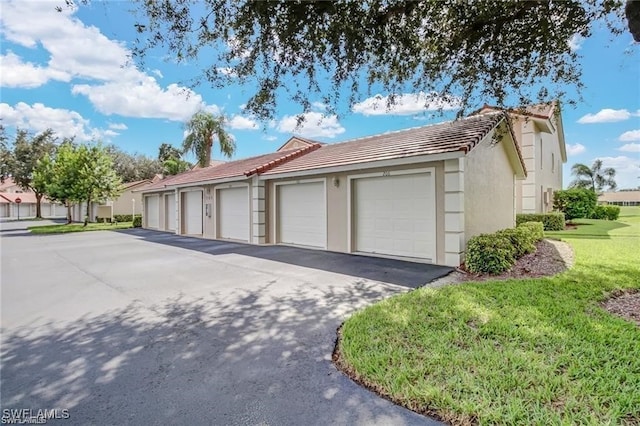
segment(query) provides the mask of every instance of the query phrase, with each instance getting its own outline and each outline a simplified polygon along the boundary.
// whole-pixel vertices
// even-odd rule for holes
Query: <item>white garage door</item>
[[[311,182],[307,183],[278,185],[278,214],[279,242],[284,243],[316,247],[326,248],[326,215],[324,182]]]
[[[413,174],[355,179],[354,184],[354,199],[355,209],[353,230],[355,234],[355,251],[425,259],[431,261],[435,260],[435,200],[433,182],[433,176],[429,173]]]
[[[148,228],[159,229],[159,195],[154,195],[145,197],[146,204],[145,205],[145,211],[147,226]]]
[[[184,233],[187,235],[201,235],[203,232],[203,213],[202,211],[203,195],[202,191],[190,191],[184,193],[183,197],[184,203],[184,216],[183,220],[184,226]]]
[[[218,190],[218,237],[247,241],[249,240],[249,210],[248,187],[237,187]]]
[[[32,204],[28,203],[21,203],[17,205],[19,210],[19,217],[22,218],[26,218],[31,216],[31,208]],[[35,204],[34,206],[34,212],[35,210]]]
[[[175,198],[175,194],[165,195],[165,229],[171,231],[175,231],[176,225],[176,211]]]
[[[49,203],[41,203],[41,216],[44,218],[51,217],[52,215],[52,205]]]
[[[7,203],[3,203],[1,204],[0,205],[0,217],[9,217],[9,213],[10,205]]]

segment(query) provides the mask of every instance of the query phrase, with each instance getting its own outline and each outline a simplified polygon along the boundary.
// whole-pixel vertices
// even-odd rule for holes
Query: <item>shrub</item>
[[[542,222],[544,226],[544,231],[560,231],[564,230],[565,221],[565,217],[564,213],[558,212],[552,212],[554,213],[538,214],[516,214],[516,225],[518,226],[524,223],[529,222]]]
[[[142,227],[142,216],[137,214],[133,220],[133,227]]]
[[[532,244],[533,243],[540,241],[544,238],[544,228],[542,222],[526,222],[521,224],[516,228],[521,228],[525,230],[532,240]]]
[[[499,274],[511,268],[515,262],[515,249],[510,238],[502,234],[482,234],[473,237],[468,241],[467,246],[465,262],[467,268],[470,272],[477,273]]]
[[[588,217],[592,219],[609,220],[617,220],[619,216],[620,212],[620,206],[613,206],[597,205],[594,209],[592,214]]]
[[[133,215],[129,214],[115,214],[113,217],[115,222],[129,222],[133,221]],[[141,217],[140,213],[135,216],[137,217]]]
[[[567,220],[572,220],[576,218],[586,218],[590,217],[597,203],[597,196],[594,191],[587,189],[575,189],[571,189],[554,192],[554,209],[563,212]]]
[[[499,231],[495,234],[501,235],[509,239],[515,251],[514,255],[516,260],[528,253],[532,253],[536,248],[534,244],[535,241],[533,232],[530,226],[521,226],[521,227],[506,229]]]

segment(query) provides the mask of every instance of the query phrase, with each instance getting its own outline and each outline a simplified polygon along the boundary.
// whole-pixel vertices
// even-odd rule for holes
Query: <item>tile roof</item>
[[[31,203],[35,204],[37,202],[35,194],[32,192],[26,192],[22,193],[0,193],[0,197],[5,199],[14,204],[17,198],[20,198],[22,203]],[[48,202],[43,196],[42,203]]]
[[[278,165],[319,148],[321,145],[311,145],[303,148],[271,153],[210,166],[206,168],[193,170],[177,175],[168,177],[143,188],[141,192],[147,192],[155,190],[161,190],[167,187],[180,185],[232,178],[236,177],[241,178],[246,178],[252,176],[253,174],[260,173]]]
[[[267,175],[365,163],[370,162],[460,151],[467,152],[475,146],[495,127],[505,118],[504,112],[498,111],[469,117],[463,119],[371,136],[338,143],[325,145],[312,152],[288,162],[263,173]]]
[[[122,184],[122,188],[125,190],[130,188],[144,184],[151,183],[152,180],[150,179],[145,179],[141,180],[132,182],[127,182]]]

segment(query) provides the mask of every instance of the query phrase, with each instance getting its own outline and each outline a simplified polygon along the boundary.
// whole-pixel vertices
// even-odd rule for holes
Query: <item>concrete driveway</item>
[[[336,370],[330,360],[339,324],[355,310],[450,272],[448,268],[282,247],[255,247],[239,244],[200,240],[141,230],[32,236],[24,228],[34,222],[2,223],[1,236],[2,345],[1,402],[2,409],[68,409],[70,418],[59,422],[66,424],[219,424],[223,425],[430,424],[437,423],[394,405],[360,387]]]

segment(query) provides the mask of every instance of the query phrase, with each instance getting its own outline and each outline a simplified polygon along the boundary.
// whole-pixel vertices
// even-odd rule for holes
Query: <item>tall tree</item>
[[[575,177],[575,180],[571,183],[571,187],[578,188],[583,188],[590,189],[595,192],[602,192],[604,189],[615,190],[617,186],[615,179],[616,171],[612,168],[603,168],[602,160],[597,159],[591,167],[584,164],[579,163],[572,165],[572,173]]]
[[[9,176],[10,172],[10,166],[11,152],[8,145],[8,138],[6,134],[6,130],[3,124],[0,124],[0,183],[4,183],[5,179]]]
[[[36,218],[42,218],[41,211],[41,201],[44,194],[44,188],[40,185],[34,185],[33,180],[33,173],[38,161],[55,150],[55,137],[52,130],[48,129],[41,133],[36,135],[31,135],[25,130],[18,129],[8,167],[13,180],[24,190],[29,190],[34,192],[36,199]]]
[[[130,154],[122,150],[118,147],[114,145],[107,145],[106,150],[112,159],[114,168],[116,172],[124,182],[131,182],[153,178],[155,175],[163,172],[163,166],[162,162],[151,157],[140,154]]]
[[[78,151],[71,139],[65,139],[57,148],[55,153],[45,155],[37,164],[35,169],[33,178],[37,185],[41,185],[44,189],[45,193],[49,199],[60,202],[67,207],[67,222],[71,223],[72,219],[71,214],[71,207],[73,203],[77,203],[83,201],[85,195],[81,192],[79,173],[80,169]]]
[[[235,144],[231,137],[224,128],[224,116],[215,116],[209,112],[200,111],[193,115],[186,125],[187,135],[183,143],[183,152],[193,152],[197,159],[198,164],[202,167],[206,167],[210,165],[212,149],[214,138],[217,140],[221,153],[227,157],[231,157],[235,151]]]
[[[364,94],[370,96],[372,90],[389,94],[388,103],[394,103],[397,95],[407,91],[427,94],[425,103],[446,107],[432,95],[455,95],[454,103],[462,116],[465,109],[487,102],[509,107],[562,97],[565,91],[580,93],[582,72],[578,53],[569,42],[575,37],[590,37],[593,28],[604,23],[616,35],[626,32],[623,0],[602,1],[598,0],[531,1],[501,0],[368,0],[314,1],[210,0],[196,4],[181,0],[138,0],[136,29],[140,34],[133,54],[142,66],[146,54],[164,48],[169,49],[173,60],[204,63],[200,80],[206,79],[216,88],[232,83],[251,83],[253,89],[245,109],[261,118],[273,118],[279,102],[296,103],[308,111],[315,100],[322,100],[333,112],[348,98],[350,108]],[[629,1],[628,14],[636,13],[638,6]]]
[[[180,159],[182,155],[182,151],[168,143],[162,143],[159,147],[158,160],[163,163],[167,160],[172,159]]]
[[[117,196],[121,191],[122,180],[117,174],[113,166],[113,161],[107,150],[102,145],[92,145],[94,146],[81,145],[78,149],[78,179],[77,186],[79,194],[87,204],[87,210],[85,220],[85,227],[87,222],[92,220],[90,215],[92,202],[103,202],[110,198]]]

